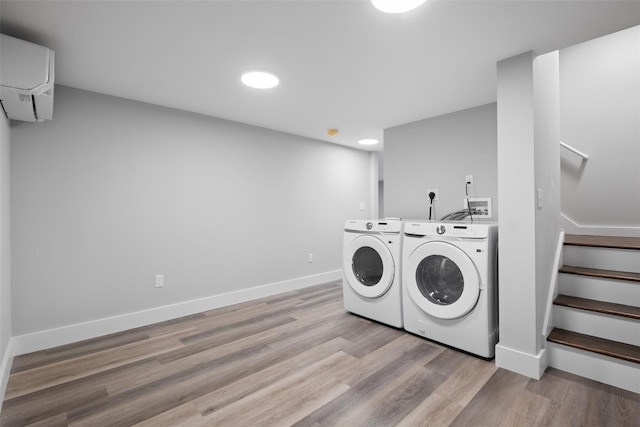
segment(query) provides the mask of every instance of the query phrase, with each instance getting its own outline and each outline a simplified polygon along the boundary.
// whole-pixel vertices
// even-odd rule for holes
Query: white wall
[[[384,154],[384,215],[414,219],[428,219],[428,189],[437,189],[440,197],[434,203],[437,219],[448,213],[462,209],[465,195],[465,175],[474,175],[474,188],[470,188],[470,196],[493,198],[493,220],[497,219],[498,210],[496,103],[477,107],[384,130],[385,149]]]
[[[562,211],[580,226],[603,227],[640,227],[640,26],[563,49],[560,53],[561,127],[561,140],[588,154],[590,159],[582,164],[580,158],[563,149],[562,154]]]
[[[369,202],[370,153],[240,124],[59,86],[57,88],[53,121],[35,124],[14,122],[12,137],[13,326],[15,335],[27,334],[279,282],[340,270],[344,219],[364,217],[367,212],[358,210],[359,201]],[[165,274],[165,288],[154,289],[155,274]],[[314,253],[313,263],[308,263],[308,253]]]
[[[12,358],[10,353],[9,344],[12,334],[11,283],[10,222],[10,129],[8,120],[0,111],[0,402],[3,398]]]
[[[542,332],[555,256],[555,248],[559,235],[559,176],[559,117],[558,60],[557,52],[536,58],[532,51],[499,62],[497,72],[498,124],[498,170],[500,223],[499,242],[499,302],[500,338],[496,350],[496,365],[535,378],[539,378],[547,367],[542,341]],[[538,190],[542,191],[542,205],[537,202]]]

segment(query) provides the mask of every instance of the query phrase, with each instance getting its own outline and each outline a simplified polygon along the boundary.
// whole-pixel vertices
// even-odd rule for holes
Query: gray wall
[[[561,139],[566,143],[588,154],[591,158],[583,164],[577,156],[562,150],[562,211],[580,226],[601,226],[640,227],[640,26],[629,29],[564,49],[560,52],[561,128]]]
[[[358,209],[359,201],[369,202],[370,153],[263,129],[60,86],[57,87],[53,121],[35,124],[12,122],[11,167],[13,254],[13,327],[16,335],[103,318],[340,269],[343,222],[347,218],[360,218],[367,214]],[[165,274],[165,288],[154,289],[154,274]],[[307,253],[314,253],[314,263],[308,263]]]
[[[428,201],[428,189],[438,189],[439,197],[434,205],[438,219],[448,213],[462,209],[465,195],[465,175],[474,175],[474,188],[470,188],[470,197],[491,197],[493,201],[493,220],[497,220],[497,142],[496,103],[485,105],[388,129],[384,133],[385,144],[384,159],[384,215],[413,219],[427,219],[429,206]]]
[[[11,286],[10,223],[10,131],[9,122],[1,111],[0,113],[0,366],[2,366],[7,356],[8,344],[12,334],[11,315],[12,311],[11,306]],[[8,371],[6,379],[1,375],[5,372],[0,368],[0,381],[8,379]],[[0,384],[0,391],[2,390],[2,384]],[[4,394],[0,392],[0,397]],[[5,362],[9,363],[10,359]]]

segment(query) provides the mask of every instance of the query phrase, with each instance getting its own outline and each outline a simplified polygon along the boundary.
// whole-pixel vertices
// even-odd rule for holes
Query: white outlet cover
[[[165,286],[164,285],[164,275],[160,274],[155,276],[155,286],[156,288]]]

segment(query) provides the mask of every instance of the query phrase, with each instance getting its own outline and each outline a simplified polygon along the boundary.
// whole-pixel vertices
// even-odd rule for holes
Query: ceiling
[[[542,54],[640,24],[640,1],[547,1],[429,0],[420,8],[404,14],[386,14],[374,9],[369,0],[158,1],[86,0],[66,1],[0,0],[0,28],[3,33],[44,45],[56,51],[56,83],[63,85],[227,119],[357,148],[357,140],[364,137],[383,138],[383,129],[496,101],[496,62],[529,50]],[[249,69],[270,69],[280,77],[280,86],[269,90],[249,89],[240,82],[240,74]],[[332,137],[327,134],[328,128],[338,128],[339,134]],[[369,149],[381,150],[381,144]]]

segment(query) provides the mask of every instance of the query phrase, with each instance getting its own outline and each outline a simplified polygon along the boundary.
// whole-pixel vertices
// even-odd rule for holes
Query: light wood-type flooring
[[[336,282],[244,303],[154,325],[26,355],[15,358],[1,414],[1,426],[131,426],[540,426],[640,426],[640,396],[550,368],[539,382],[496,367],[493,361],[486,361],[343,311],[341,284]]]

